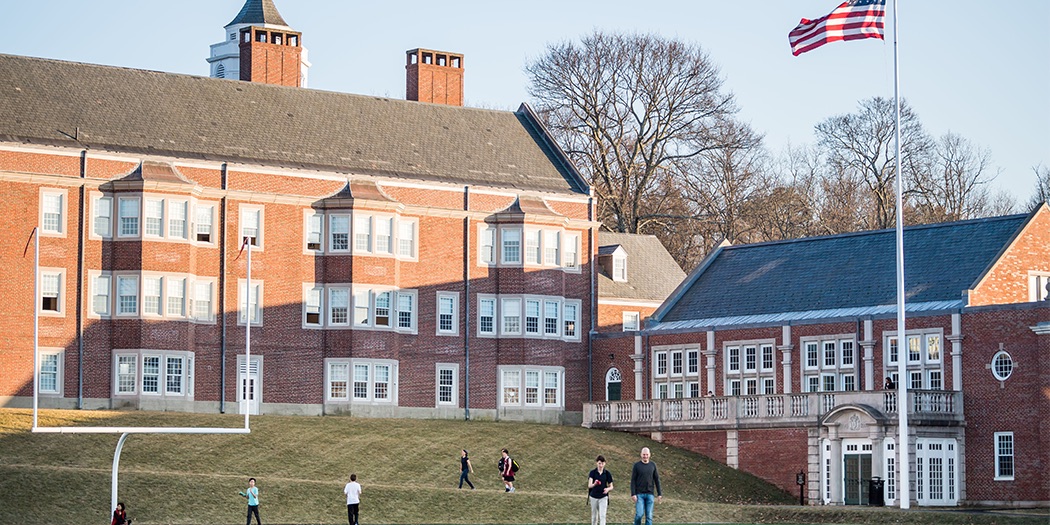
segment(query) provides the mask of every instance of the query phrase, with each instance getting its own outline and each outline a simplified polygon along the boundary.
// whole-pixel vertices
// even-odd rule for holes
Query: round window
[[[1013,363],[1010,354],[1004,351],[999,351],[993,356],[991,371],[997,380],[1004,381],[1009,378],[1013,370]]]

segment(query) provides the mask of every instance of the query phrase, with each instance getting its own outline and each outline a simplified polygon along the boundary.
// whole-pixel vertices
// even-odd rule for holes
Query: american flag
[[[799,24],[789,34],[789,40],[792,50],[792,54],[796,56],[821,46],[828,42],[869,38],[883,39],[885,8],[885,0],[848,0],[840,5],[828,15],[815,20],[802,19]]]

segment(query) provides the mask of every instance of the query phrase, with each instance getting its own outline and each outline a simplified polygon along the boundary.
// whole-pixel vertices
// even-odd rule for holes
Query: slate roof
[[[265,24],[272,25],[276,25],[288,27],[288,25],[280,14],[271,0],[247,0],[238,14],[226,27],[237,24],[243,24],[260,25]]]
[[[382,176],[555,193],[589,194],[589,186],[559,150],[526,104],[514,112],[477,109],[203,77],[0,54],[0,141],[63,146],[124,153]]]
[[[606,232],[598,232],[599,255],[611,254],[617,245],[627,253],[627,282],[614,281],[607,273],[598,272],[598,299],[631,299],[649,301],[664,301],[684,279],[685,274],[656,236]]]
[[[686,279],[687,284],[655,314],[660,328],[711,326],[892,313],[896,311],[896,235],[893,229],[746,245],[728,246],[715,253]],[[906,310],[949,309],[963,306],[963,293],[975,285],[1027,222],[1029,215],[1012,215],[999,217],[908,227],[904,231]]]

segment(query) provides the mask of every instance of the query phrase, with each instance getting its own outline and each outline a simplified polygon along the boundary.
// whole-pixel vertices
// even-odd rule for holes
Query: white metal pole
[[[254,397],[254,386],[251,381],[250,368],[250,359],[251,355],[250,344],[250,336],[253,311],[251,307],[252,285],[251,275],[252,265],[251,257],[252,251],[252,245],[249,239],[245,238],[245,243],[247,251],[247,274],[246,297],[247,304],[245,309],[246,315],[246,324],[245,343],[246,347],[245,360],[245,375],[244,382],[241,386],[244,399],[245,430],[249,428],[249,415],[251,407],[251,398]]]
[[[34,357],[33,382],[33,417],[32,426],[34,430],[38,425],[38,403],[39,381],[39,315],[40,305],[39,274],[39,241],[38,228],[34,228],[32,234],[34,241],[34,282],[32,303],[33,307],[33,353]]]
[[[908,509],[910,505],[910,456],[908,418],[909,403],[908,398],[907,358],[908,351],[905,330],[905,290],[904,267],[903,218],[903,175],[901,170],[900,115],[898,44],[899,37],[897,0],[894,0],[893,18],[894,24],[894,70],[895,136],[896,215],[897,303],[898,399],[899,437],[897,446],[900,471],[898,493],[901,509]]]
[[[118,472],[120,456],[122,451],[122,448],[129,434],[123,432],[121,436],[118,440],[113,459],[111,480],[111,494],[110,517],[118,502]]]

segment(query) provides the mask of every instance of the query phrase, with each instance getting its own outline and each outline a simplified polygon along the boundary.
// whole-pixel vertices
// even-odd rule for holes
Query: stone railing
[[[897,392],[873,391],[856,392],[832,392],[768,395],[599,402],[585,404],[583,426],[624,430],[677,430],[731,427],[752,427],[809,426],[816,424],[819,417],[839,407],[849,405],[862,405],[871,407],[889,417],[896,417],[899,407]],[[908,391],[909,419],[936,424],[945,424],[962,421],[962,398],[959,392],[924,390]]]

